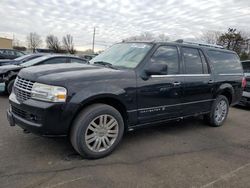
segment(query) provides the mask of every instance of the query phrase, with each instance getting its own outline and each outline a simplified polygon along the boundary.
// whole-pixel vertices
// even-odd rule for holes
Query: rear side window
[[[19,52],[16,51],[14,52],[16,56],[21,57],[19,56],[25,55]]]
[[[155,52],[151,58],[151,62],[153,63],[157,63],[166,64],[168,65],[168,74],[178,74],[179,72],[179,61],[177,48],[174,46],[160,46]]]
[[[87,61],[82,59],[72,58],[71,59],[71,63],[79,63],[84,64],[82,63],[87,63]]]
[[[240,62],[240,61],[237,55],[233,53],[221,52],[222,51],[209,50],[208,53],[209,57],[212,61],[214,65],[215,72],[219,74],[223,74],[238,73],[242,73],[242,68]]]
[[[243,69],[244,73],[250,73],[250,61],[248,62],[242,62]]]
[[[67,63],[67,58],[61,57],[57,57],[59,58],[52,58],[43,62],[42,64],[54,64]]]
[[[201,57],[199,52],[198,49],[183,47],[182,50],[184,63],[185,65],[185,73],[188,74],[203,74],[203,66]]]

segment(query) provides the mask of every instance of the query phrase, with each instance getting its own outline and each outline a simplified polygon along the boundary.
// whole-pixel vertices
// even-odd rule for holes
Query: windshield
[[[96,62],[105,62],[111,64],[116,67],[135,68],[142,60],[151,48],[152,46],[151,44],[141,43],[121,43],[113,45],[113,46],[94,58],[90,61],[90,64],[94,64]]]
[[[244,73],[250,73],[250,61],[245,61],[247,62],[242,62],[243,69]]]
[[[22,66],[26,67],[35,65],[39,63],[44,60],[48,59],[50,57],[46,56],[41,56],[43,57],[39,57],[28,61],[24,63],[21,63],[21,67]]]

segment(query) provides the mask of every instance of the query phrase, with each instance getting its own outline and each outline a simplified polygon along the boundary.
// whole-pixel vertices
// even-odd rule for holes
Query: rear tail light
[[[242,88],[245,88],[247,84],[247,81],[245,77],[243,77],[242,80]]]

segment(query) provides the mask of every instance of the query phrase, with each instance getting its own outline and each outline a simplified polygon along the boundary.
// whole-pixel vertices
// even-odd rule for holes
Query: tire
[[[70,137],[71,143],[73,147],[79,154],[85,158],[92,159],[96,159],[104,157],[108,155],[113,152],[113,151],[117,146],[120,142],[123,136],[124,130],[124,122],[122,117],[120,113],[114,108],[108,105],[104,104],[95,104],[91,105],[79,113],[72,126],[70,133]],[[105,122],[107,123],[101,123],[101,121]]]
[[[222,126],[226,119],[228,114],[229,108],[229,104],[228,100],[225,96],[221,95],[219,95],[213,103],[211,109],[210,114],[205,115],[204,118],[209,124],[210,126],[214,127],[218,127]],[[221,108],[219,107],[220,105],[221,107]],[[219,116],[220,115],[222,116]]]
[[[9,82],[8,83],[6,86],[6,90],[9,95],[11,94],[12,90],[14,85],[15,79],[13,79]]]

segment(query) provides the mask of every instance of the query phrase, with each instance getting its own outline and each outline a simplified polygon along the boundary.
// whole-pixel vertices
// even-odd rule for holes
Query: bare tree
[[[124,41],[150,41],[154,40],[161,41],[168,41],[169,39],[169,37],[163,33],[158,35],[159,36],[155,36],[153,33],[147,32],[145,32],[139,35],[129,37],[123,40]]]
[[[56,53],[60,53],[61,51],[61,49],[60,42],[56,36],[52,35],[48,35],[46,38],[47,47],[52,50]]]
[[[32,32],[27,36],[27,40],[28,48],[30,48],[34,53],[35,51],[35,49],[40,46],[41,46],[42,42],[41,38],[37,33],[33,32]]]
[[[234,28],[229,28],[227,32],[223,33],[219,38],[219,43],[227,49],[232,50],[236,52],[240,55],[241,54],[243,45],[246,40],[242,35],[240,31],[236,31],[238,30]]]
[[[152,33],[148,32],[145,32],[139,35],[129,37],[123,40],[124,41],[149,41],[154,39],[154,35]]]
[[[154,40],[155,38],[153,34],[149,32],[146,32],[142,33],[139,37],[140,40],[146,40],[144,41]]]
[[[210,31],[206,31],[202,33],[202,35],[197,39],[199,40],[206,43],[211,44],[217,44],[219,41],[219,39],[222,33],[218,31],[214,31],[208,30]]]
[[[74,48],[73,39],[73,38],[70,34],[66,34],[68,35],[64,36],[62,40],[63,44],[63,45],[65,49],[68,53],[73,54],[76,52]]]
[[[163,33],[164,34],[159,34],[158,39],[163,42],[168,41],[170,40],[168,36]]]

